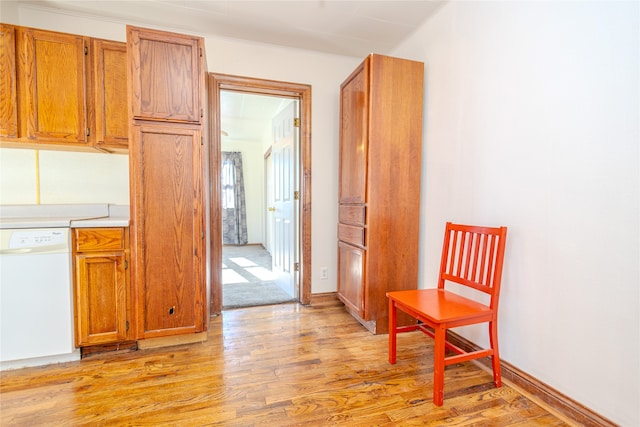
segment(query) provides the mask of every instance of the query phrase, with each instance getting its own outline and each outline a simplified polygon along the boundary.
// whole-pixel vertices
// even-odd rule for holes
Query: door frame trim
[[[220,120],[220,90],[229,90],[247,93],[287,97],[299,100],[300,104],[300,207],[300,222],[298,226],[300,233],[300,269],[299,274],[300,300],[301,304],[309,304],[311,297],[311,129],[311,85],[231,75],[215,73],[208,73],[209,147],[209,174],[210,248],[209,267],[211,283],[210,290],[211,315],[219,314],[222,310],[222,285],[221,280],[222,246],[221,240],[216,237],[221,235],[220,178],[221,135]]]

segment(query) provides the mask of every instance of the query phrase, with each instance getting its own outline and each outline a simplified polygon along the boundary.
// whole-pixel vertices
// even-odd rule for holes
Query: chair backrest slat
[[[446,281],[454,282],[488,294],[497,299],[500,287],[507,228],[503,227],[481,227],[447,223],[445,231],[440,275],[438,287],[443,289]],[[498,304],[492,299],[491,305]]]
[[[485,273],[491,271],[491,267],[485,269],[487,261],[487,249],[488,241],[491,240],[491,236],[479,235],[478,238],[479,242],[481,239],[482,243],[481,253],[482,257],[481,261],[479,265],[480,269],[479,276],[478,276],[481,280],[485,278]],[[491,262],[489,259],[489,263]]]

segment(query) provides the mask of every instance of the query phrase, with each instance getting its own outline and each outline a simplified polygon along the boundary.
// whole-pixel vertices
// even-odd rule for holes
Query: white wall
[[[301,50],[220,38],[204,34],[209,72],[220,73],[308,84],[312,85],[312,228],[312,293],[332,292],[336,290],[337,257],[336,252],[338,137],[339,131],[339,85],[363,59],[319,53]],[[21,7],[15,10],[13,3],[2,0],[2,22],[32,27],[121,41],[126,39],[125,27],[127,23],[52,12],[28,7]],[[100,157],[91,159],[96,168],[115,167],[122,173],[127,171],[126,166],[116,166]],[[62,167],[76,168],[77,157],[64,155],[57,160]],[[328,267],[329,280],[320,280],[320,267]],[[120,196],[128,201],[128,191],[117,186]],[[83,193],[87,198],[95,194],[87,187]],[[2,150],[2,158],[6,158],[4,152],[9,150]],[[141,25],[135,22],[127,22],[133,25]],[[30,180],[33,174],[26,173]],[[94,167],[87,163],[89,170]],[[96,155],[108,157],[115,155]],[[164,30],[174,31],[171,27]],[[113,203],[121,202],[108,200]]]
[[[0,204],[23,204],[82,203],[106,203],[124,205],[129,205],[129,189],[128,156],[116,154],[110,155],[93,153],[3,148],[0,152]]]
[[[394,55],[425,61],[426,74],[422,209],[420,287],[434,287],[445,221],[509,226],[499,321],[501,358],[617,423],[628,427],[640,425],[640,361],[639,142],[639,40],[639,2],[453,2],[447,3],[413,35],[394,51]],[[476,343],[487,343],[485,330],[467,329],[462,333]]]

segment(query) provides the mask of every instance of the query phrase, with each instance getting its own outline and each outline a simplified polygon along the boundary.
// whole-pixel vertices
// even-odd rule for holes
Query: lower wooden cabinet
[[[77,347],[122,342],[130,339],[129,328],[130,299],[128,270],[129,242],[129,232],[127,227],[115,227],[113,228],[74,228],[72,234],[74,278],[74,294],[75,342]]]
[[[365,302],[363,293],[364,285],[364,265],[365,253],[364,249],[352,246],[343,242],[338,242],[338,265],[339,279],[338,283],[340,284],[339,293],[340,298],[350,311],[356,313],[361,318],[365,318]]]

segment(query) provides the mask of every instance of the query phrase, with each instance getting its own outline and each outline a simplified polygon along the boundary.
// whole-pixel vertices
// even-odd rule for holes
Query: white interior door
[[[273,196],[274,204],[273,219],[272,266],[277,284],[294,298],[299,298],[295,267],[297,261],[296,238],[296,202],[295,198],[296,182],[297,128],[293,121],[298,117],[296,103],[293,101],[272,120],[273,140],[272,152],[273,164]]]
[[[273,212],[272,210],[274,205],[273,190],[273,172],[272,161],[273,159],[270,151],[269,154],[265,157],[264,166],[264,177],[265,199],[265,204],[266,220],[264,221],[265,225],[264,246],[267,251],[271,254],[273,254]]]

